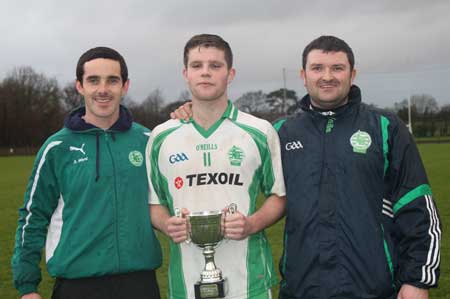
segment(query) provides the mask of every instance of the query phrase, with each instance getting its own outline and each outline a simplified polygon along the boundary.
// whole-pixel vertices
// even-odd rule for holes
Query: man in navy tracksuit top
[[[308,93],[300,102],[303,112],[292,118],[278,123],[288,203],[286,221],[284,254],[280,263],[283,278],[279,298],[428,298],[428,288],[437,286],[439,275],[441,229],[439,218],[425,171],[415,144],[406,127],[394,114],[370,107],[362,103],[360,89],[352,84],[355,77],[354,58],[351,48],[342,40],[331,36],[322,36],[310,43],[303,52],[303,67],[301,74]]]

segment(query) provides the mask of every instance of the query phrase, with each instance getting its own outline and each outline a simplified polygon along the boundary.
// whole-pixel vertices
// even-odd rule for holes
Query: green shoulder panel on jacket
[[[286,121],[286,119],[279,119],[281,120],[277,120],[273,125],[273,126],[277,132],[278,132],[281,127]]]

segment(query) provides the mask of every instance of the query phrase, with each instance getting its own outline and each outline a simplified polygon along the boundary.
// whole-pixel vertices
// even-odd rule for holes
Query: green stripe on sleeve
[[[256,129],[246,125],[239,123],[235,123],[241,128],[249,133],[255,142],[257,146],[261,159],[263,180],[262,185],[264,194],[267,198],[271,193],[272,188],[275,182],[275,177],[274,172],[272,167],[271,154],[269,148],[268,149],[267,136]]]
[[[423,184],[410,191],[407,193],[394,205],[393,210],[394,214],[398,212],[402,207],[408,204],[417,198],[421,196],[428,195],[432,195],[431,187],[427,184]]]
[[[155,191],[161,203],[161,204],[169,206],[169,210],[173,211],[172,202],[170,194],[168,190],[168,183],[166,179],[163,175],[160,170],[158,161],[159,157],[160,150],[164,140],[174,131],[181,126],[177,126],[161,133],[154,138],[154,141],[150,150],[151,175],[150,178],[153,185]]]
[[[388,136],[389,138],[388,131],[389,121],[386,117],[382,116],[381,117],[381,128],[383,144],[383,148],[384,166],[384,176],[386,173],[387,169],[389,165],[388,156],[389,149],[388,142]]]
[[[391,275],[393,286],[394,284],[394,272],[392,260],[389,250],[389,248],[386,240],[384,237],[384,229],[383,225],[381,225],[383,236],[384,249],[387,262]]]

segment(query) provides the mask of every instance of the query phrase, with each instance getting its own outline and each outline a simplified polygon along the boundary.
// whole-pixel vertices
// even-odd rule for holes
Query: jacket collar
[[[361,104],[361,92],[359,87],[355,85],[352,85],[349,92],[348,97],[348,102],[344,105],[332,110],[326,110],[314,107],[311,102],[309,94],[305,95],[300,102],[300,107],[303,111],[308,112],[314,112],[321,115],[327,116],[340,115],[344,113],[352,107]]]
[[[83,106],[74,110],[65,118],[64,122],[64,126],[71,130],[76,131],[85,131],[99,129],[101,129],[91,124],[86,122],[83,117],[86,113],[86,108]],[[120,132],[129,130],[131,128],[133,120],[130,111],[126,108],[120,104],[119,118],[107,131],[118,131]]]

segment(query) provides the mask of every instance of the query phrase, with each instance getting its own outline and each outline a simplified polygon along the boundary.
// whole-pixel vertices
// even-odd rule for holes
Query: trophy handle
[[[228,211],[230,214],[234,214],[237,210],[237,204],[235,203],[231,203],[228,207]]]
[[[175,208],[174,211],[175,216],[178,217],[184,218],[184,217],[181,212],[181,209],[179,208]],[[191,240],[189,232],[187,232],[187,238],[184,242],[187,244],[190,244],[191,242]]]
[[[237,211],[237,204],[235,203],[231,203],[231,204],[227,206],[227,212],[225,213],[226,215],[229,214],[235,214]],[[228,240],[229,239],[225,238],[221,241],[224,242],[228,242]]]

